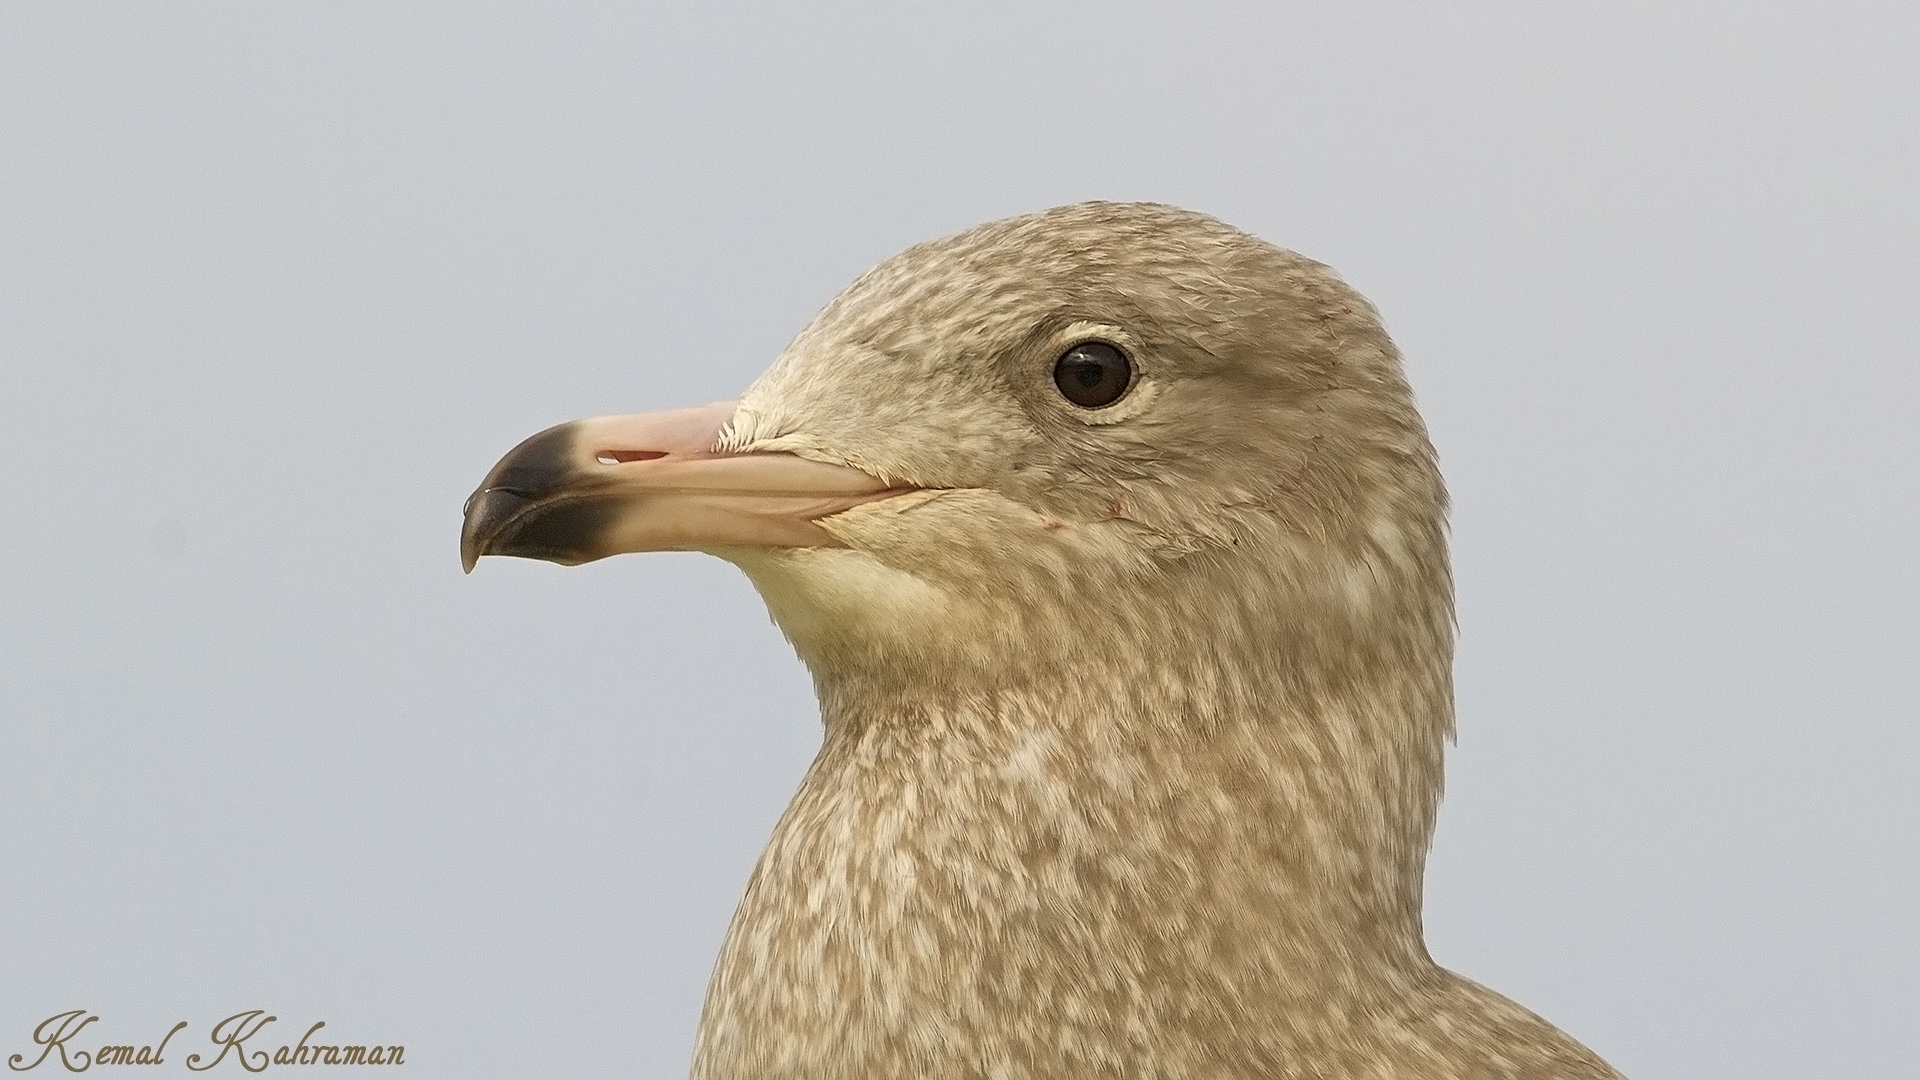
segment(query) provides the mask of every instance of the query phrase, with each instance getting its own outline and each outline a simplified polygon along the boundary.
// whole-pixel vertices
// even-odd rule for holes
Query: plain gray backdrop
[[[1920,730],[1920,7],[1907,3],[817,5],[8,3],[0,24],[0,1056],[33,1051],[32,1025],[71,1008],[103,1017],[75,1045],[152,1042],[181,1019],[166,1071],[207,1050],[211,1023],[249,1008],[280,1018],[249,1044],[271,1049],[324,1019],[321,1043],[404,1043],[413,1078],[683,1076],[708,969],[752,861],[819,739],[809,681],[737,571],[697,555],[630,556],[576,569],[494,558],[463,578],[456,554],[461,501],[501,452],[544,425],[588,415],[697,404],[737,394],[841,284],[896,249],[985,220],[1086,198],[1157,199],[1202,210],[1333,265],[1379,305],[1402,350],[1450,480],[1459,593],[1459,736],[1429,877],[1427,927],[1436,958],[1545,1014],[1635,1077],[1904,1078],[1920,1075]]]

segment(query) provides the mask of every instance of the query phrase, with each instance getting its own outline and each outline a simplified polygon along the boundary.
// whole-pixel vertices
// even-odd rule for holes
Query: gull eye
[[[1053,380],[1060,393],[1071,403],[1084,408],[1094,409],[1111,405],[1125,395],[1132,382],[1132,366],[1127,356],[1117,347],[1102,341],[1087,341],[1074,346],[1061,355],[1054,366]]]

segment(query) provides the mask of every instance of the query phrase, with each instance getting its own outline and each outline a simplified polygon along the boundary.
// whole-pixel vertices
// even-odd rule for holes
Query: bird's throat
[[[1235,715],[1193,715],[1173,700],[1102,698],[1086,689],[936,697],[836,685],[820,681],[827,728],[824,746],[763,854],[731,929],[710,988],[694,1076],[927,1075],[930,1061],[972,1062],[998,1054],[1077,1067],[1067,1048],[1106,1046],[1127,1029],[1205,1041],[1277,1023],[1293,1002],[1366,997],[1430,971],[1419,930],[1420,874],[1438,788],[1438,741],[1421,718],[1384,718],[1381,710],[1417,704],[1402,688],[1321,698],[1312,709],[1279,701]]]

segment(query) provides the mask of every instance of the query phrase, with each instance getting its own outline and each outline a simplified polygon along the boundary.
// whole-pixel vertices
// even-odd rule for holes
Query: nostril
[[[602,450],[595,456],[600,463],[609,465],[629,462],[654,460],[667,456],[668,452],[651,450]]]

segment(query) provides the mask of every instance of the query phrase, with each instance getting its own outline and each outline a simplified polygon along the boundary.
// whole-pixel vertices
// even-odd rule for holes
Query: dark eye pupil
[[[1132,381],[1131,365],[1126,355],[1117,348],[1105,342],[1089,341],[1075,346],[1060,356],[1055,365],[1054,380],[1059,392],[1072,403],[1085,408],[1099,408],[1113,403],[1124,395]]]

